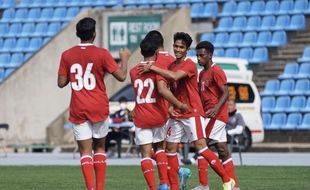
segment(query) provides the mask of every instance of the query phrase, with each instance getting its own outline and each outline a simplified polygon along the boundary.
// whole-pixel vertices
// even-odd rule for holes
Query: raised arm
[[[120,65],[121,65],[119,69],[118,69],[114,72],[111,74],[119,81],[125,81],[127,76],[127,66],[130,55],[130,51],[126,48],[125,48],[120,49],[119,54],[121,61]]]

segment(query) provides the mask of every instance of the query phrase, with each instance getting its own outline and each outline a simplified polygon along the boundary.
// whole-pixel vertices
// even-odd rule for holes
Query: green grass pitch
[[[86,190],[80,169],[78,166],[0,166],[0,190]],[[240,186],[242,190],[301,190],[310,189],[310,167],[283,167],[279,166],[275,167],[263,166],[240,166],[235,168],[239,179]],[[105,186],[105,190],[147,190],[146,182],[145,182],[139,166],[108,166],[107,170]],[[212,190],[221,190],[221,181],[210,168],[209,177],[209,184]],[[189,166],[192,170],[193,174],[189,181],[187,189],[195,187],[198,183],[197,170],[196,166]]]

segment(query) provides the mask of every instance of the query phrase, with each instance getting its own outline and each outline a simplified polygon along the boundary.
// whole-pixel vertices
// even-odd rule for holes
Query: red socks
[[[141,168],[144,175],[146,181],[148,185],[150,190],[156,190],[156,188],[155,175],[153,166],[151,158],[146,157],[141,160]]]
[[[168,161],[168,175],[170,183],[171,187],[170,185],[171,190],[179,190],[178,176],[178,172],[180,167],[179,166],[179,161],[177,155],[177,153],[166,153]]]
[[[98,153],[100,152],[96,153],[95,152],[93,159],[94,166],[96,177],[96,190],[104,190],[104,185],[106,169],[106,155],[103,153]]]
[[[167,168],[168,163],[167,156],[164,150],[161,150],[157,151],[155,155],[156,155],[156,161],[159,175],[160,183],[161,184],[167,183],[165,184],[169,185],[169,181],[168,177]]]
[[[204,157],[200,156],[198,158],[198,167],[199,181],[202,186],[207,186],[208,184],[208,165],[209,165],[207,161]]]
[[[212,168],[222,179],[223,183],[229,182],[230,180],[230,179],[223,167],[222,164],[217,156],[207,147],[205,147],[199,151],[199,154],[205,158],[208,162]]]
[[[235,183],[235,187],[239,187],[239,185],[237,181],[234,169],[234,166],[232,158],[230,158],[228,159],[222,163],[223,166],[226,172],[229,176],[230,178],[234,179]]]
[[[80,159],[82,172],[84,177],[85,182],[88,190],[94,190],[93,173],[93,159],[91,155],[85,154],[83,155],[82,155]]]

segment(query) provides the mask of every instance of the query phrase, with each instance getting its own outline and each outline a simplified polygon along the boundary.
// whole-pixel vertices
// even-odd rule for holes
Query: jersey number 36
[[[95,77],[91,72],[93,65],[93,63],[88,63],[86,69],[84,73],[83,74],[83,69],[81,65],[78,63],[76,63],[72,65],[70,69],[70,73],[75,74],[75,77],[76,81],[71,83],[72,89],[76,91],[79,91],[83,89],[84,88],[87,90],[93,90],[96,86],[96,81]]]

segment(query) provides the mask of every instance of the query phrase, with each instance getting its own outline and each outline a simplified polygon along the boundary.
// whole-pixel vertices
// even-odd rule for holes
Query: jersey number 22
[[[156,99],[151,97],[154,90],[154,85],[155,87],[153,80],[149,78],[148,78],[143,81],[140,79],[136,79],[134,82],[134,88],[138,88],[137,93],[137,95],[136,100],[137,104],[150,103],[155,103],[156,101]],[[144,87],[148,87],[148,91],[145,97],[141,97],[142,93],[144,89]]]

